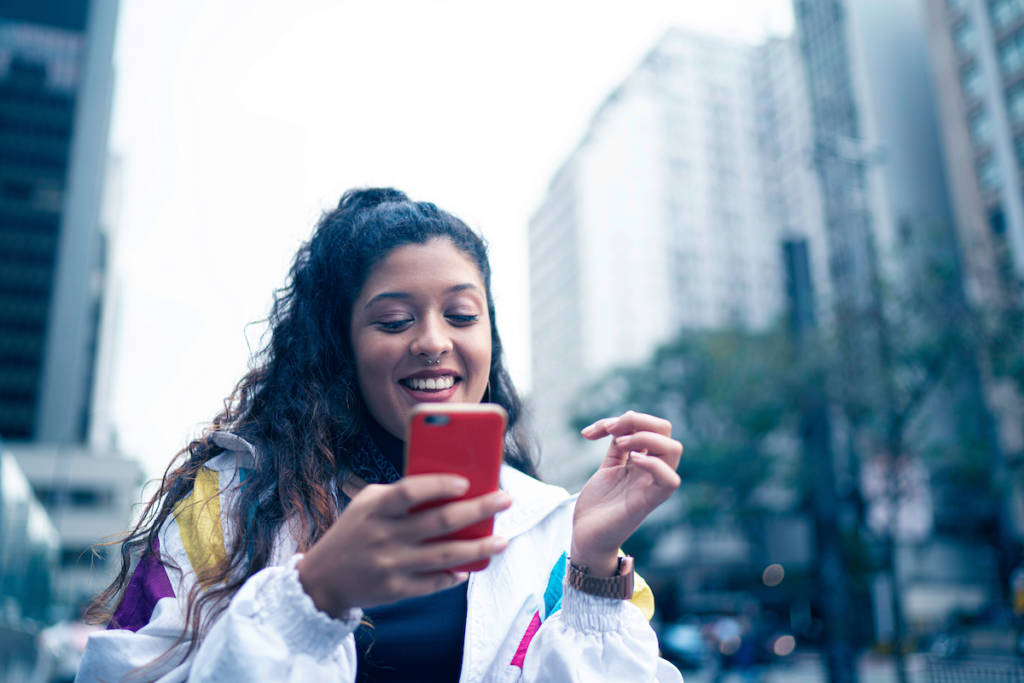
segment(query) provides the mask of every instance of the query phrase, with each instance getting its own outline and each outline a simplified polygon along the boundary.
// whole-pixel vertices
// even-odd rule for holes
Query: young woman
[[[78,680],[130,680],[601,681],[681,680],[678,673],[658,657],[657,639],[647,622],[653,604],[619,548],[645,517],[677,488],[681,446],[663,419],[633,412],[600,420],[581,432],[588,440],[612,437],[605,460],[577,497],[538,481],[518,424],[523,410],[503,363],[484,244],[464,223],[430,203],[414,202],[392,188],[347,191],[295,257],[287,286],[277,292],[270,317],[270,341],[204,436],[188,444],[122,549],[122,571],[96,604],[113,607],[108,629],[89,639]],[[456,497],[467,481],[451,474],[401,477],[403,438],[411,409],[423,401],[496,402],[509,414],[500,492],[411,513],[424,502]],[[494,535],[482,540],[423,542],[496,514]],[[468,575],[450,568],[490,557],[488,569]]]

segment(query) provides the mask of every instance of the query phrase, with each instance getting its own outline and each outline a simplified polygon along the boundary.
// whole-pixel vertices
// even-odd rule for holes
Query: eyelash
[[[390,321],[379,321],[375,323],[378,328],[387,333],[398,333],[405,330],[414,320],[409,319]],[[464,315],[450,314],[445,316],[452,324],[459,327],[468,326],[479,321],[479,315]]]
[[[451,314],[446,317],[451,321],[458,326],[466,326],[478,322],[480,316],[475,314],[469,315],[461,315]]]

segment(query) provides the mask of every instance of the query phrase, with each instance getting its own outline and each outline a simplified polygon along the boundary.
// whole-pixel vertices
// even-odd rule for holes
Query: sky
[[[112,182],[115,224],[113,269],[119,290],[111,408],[121,450],[140,459],[150,476],[161,474],[172,456],[212,419],[247,368],[249,355],[259,348],[274,290],[284,284],[290,260],[319,217],[350,186],[390,185],[450,211],[481,232],[490,243],[497,317],[513,378],[524,391],[537,385],[530,376],[526,227],[552,176],[582,138],[594,111],[670,26],[682,26],[750,43],[792,32],[790,0],[635,0],[631,3],[525,0],[520,2],[300,0],[290,3],[255,0],[122,0],[115,53],[116,82],[110,139],[118,171]]]

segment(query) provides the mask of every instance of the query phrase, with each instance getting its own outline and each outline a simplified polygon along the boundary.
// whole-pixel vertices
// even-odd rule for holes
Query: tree
[[[684,458],[678,469],[683,480],[683,500],[687,518],[695,523],[708,522],[725,515],[744,523],[761,510],[757,491],[770,483],[791,486],[801,473],[795,467],[792,437],[796,416],[791,350],[783,334],[725,330],[721,331],[685,331],[657,350],[648,363],[615,370],[583,391],[573,423],[580,428],[598,417],[631,408],[666,416],[673,422],[677,437],[700,458]]]

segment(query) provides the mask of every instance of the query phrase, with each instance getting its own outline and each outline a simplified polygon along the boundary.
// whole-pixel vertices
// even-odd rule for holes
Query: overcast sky
[[[792,31],[790,0],[696,0],[612,2],[363,1],[307,0],[294,1],[122,0],[117,43],[112,150],[119,160],[115,269],[121,292],[112,410],[123,451],[142,460],[151,475],[162,472],[172,454],[212,418],[245,370],[250,350],[258,347],[262,319],[298,245],[309,236],[314,221],[347,187],[392,184],[417,199],[434,201],[483,232],[490,244],[498,318],[514,379],[523,389],[530,387],[525,227],[555,170],[580,140],[597,105],[621,82],[668,27],[676,24],[748,42]]]

